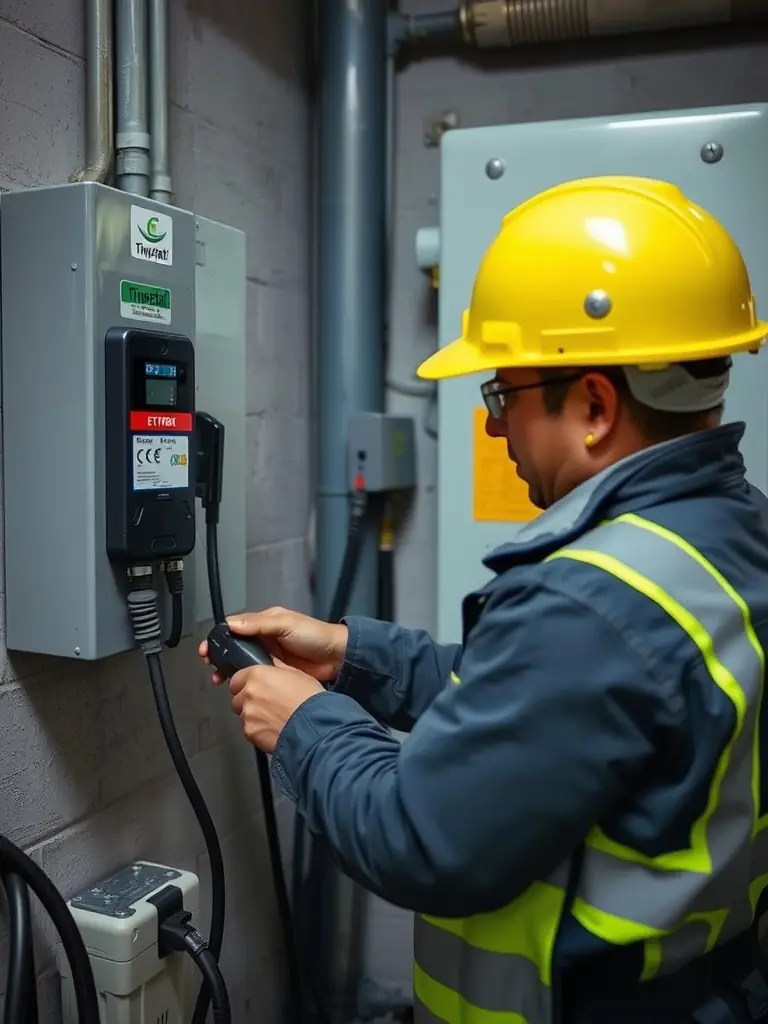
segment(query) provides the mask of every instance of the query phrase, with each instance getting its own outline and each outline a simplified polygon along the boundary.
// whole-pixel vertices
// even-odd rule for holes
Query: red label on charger
[[[193,415],[187,412],[163,413],[140,411],[130,411],[130,430],[135,433],[164,432],[178,432],[191,433],[193,429]]]

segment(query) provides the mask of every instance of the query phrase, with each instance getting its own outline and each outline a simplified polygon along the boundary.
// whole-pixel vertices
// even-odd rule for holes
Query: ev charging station
[[[9,192],[1,201],[4,480],[7,644],[10,650],[86,660],[105,658],[135,647],[125,603],[126,565],[139,560],[184,559],[194,551],[196,534],[194,418],[198,408],[225,423],[227,452],[220,555],[227,608],[234,610],[245,606],[245,498],[242,465],[245,409],[244,240],[241,232],[196,218],[193,214],[97,184],[87,183]],[[185,573],[185,633],[208,615],[195,601],[195,572]],[[214,331],[200,330],[211,313],[200,300],[221,287]],[[161,596],[165,588],[157,578],[155,588]],[[160,601],[164,620],[169,602]]]
[[[0,201],[6,634],[8,650],[94,662],[141,646],[150,665],[156,697],[165,689],[157,656],[164,645],[174,646],[212,614],[207,591],[205,545],[212,540],[199,515],[200,471],[217,491],[216,519],[223,541],[216,557],[228,612],[245,607],[245,240],[242,232],[174,208],[93,182],[9,192]],[[90,964],[102,1024],[189,1024],[195,979],[188,952],[216,997],[216,951],[196,931],[200,908],[198,877],[172,867],[138,860],[69,899],[67,906],[88,957],[71,960],[74,935],[65,936],[59,957],[64,1024],[83,1021],[84,969]],[[167,715],[160,717],[177,771],[180,751],[166,695]],[[218,451],[198,451],[208,438]],[[213,428],[201,433],[198,413]]]

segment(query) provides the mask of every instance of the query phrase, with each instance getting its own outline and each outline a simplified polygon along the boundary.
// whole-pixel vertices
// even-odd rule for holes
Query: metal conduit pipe
[[[383,372],[386,235],[386,75],[387,5],[381,0],[326,0],[321,7],[318,46],[318,208],[317,293],[318,313],[316,403],[318,417],[317,446],[316,515],[317,543],[315,609],[320,618],[328,615],[344,555],[350,511],[350,485],[347,452],[348,420],[353,413],[384,410]],[[326,1002],[332,1023],[355,1019],[362,965],[360,919],[365,898],[360,888],[338,872],[324,843],[313,843],[310,871],[312,890],[319,904],[312,918],[325,934],[311,939],[312,954],[329,983]],[[378,589],[378,537],[370,528],[364,537],[349,613],[376,616]]]
[[[147,13],[145,0],[116,0],[115,9],[116,17],[117,92],[116,157],[116,184],[119,189],[146,197],[149,193],[150,180],[147,81]]]
[[[384,328],[382,315],[385,293],[386,223],[386,9],[381,0],[332,0],[324,5],[320,27],[319,68],[318,237],[318,353],[317,382],[318,436],[316,613],[327,616],[346,544],[350,489],[347,456],[348,419],[352,413],[383,410],[382,361]],[[369,531],[350,608],[356,614],[375,615],[377,599],[377,536]]]
[[[390,14],[390,23],[395,25],[395,38],[397,42],[406,41],[411,44],[417,43],[421,41],[461,41],[460,7],[449,11],[428,13],[413,15],[394,13]]]
[[[464,43],[481,48],[502,47],[619,35],[641,32],[684,28],[751,20],[768,17],[768,4],[763,0],[664,0],[663,4],[645,0],[477,0],[460,5],[458,13],[461,35]]]
[[[168,116],[169,95],[168,80],[169,49],[168,44],[168,0],[148,0],[149,66],[149,120],[150,142],[150,198],[170,205],[172,198],[172,185],[170,173]]]
[[[111,0],[87,0],[85,10],[86,76],[86,154],[85,167],[71,176],[70,181],[104,182],[111,173],[114,155],[113,106],[114,102],[113,45],[113,13]]]

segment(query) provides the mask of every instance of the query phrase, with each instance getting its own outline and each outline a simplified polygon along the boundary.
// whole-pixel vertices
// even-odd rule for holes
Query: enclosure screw
[[[503,176],[505,169],[504,161],[499,158],[493,158],[488,161],[485,169],[487,177],[492,180],[497,180]]]
[[[719,162],[722,158],[724,154],[723,146],[717,142],[708,142],[701,148],[701,158],[706,163],[713,164]]]
[[[77,657],[78,656],[81,654],[81,649],[79,646],[74,648],[74,653]]]

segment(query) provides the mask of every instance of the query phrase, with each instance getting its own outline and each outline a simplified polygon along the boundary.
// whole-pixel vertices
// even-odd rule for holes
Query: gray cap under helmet
[[[728,358],[704,361],[700,363],[673,364],[657,371],[634,366],[622,366],[629,389],[636,400],[646,406],[659,411],[674,413],[696,413],[710,411],[721,405],[729,383],[732,360]],[[721,372],[712,375],[712,362]]]

